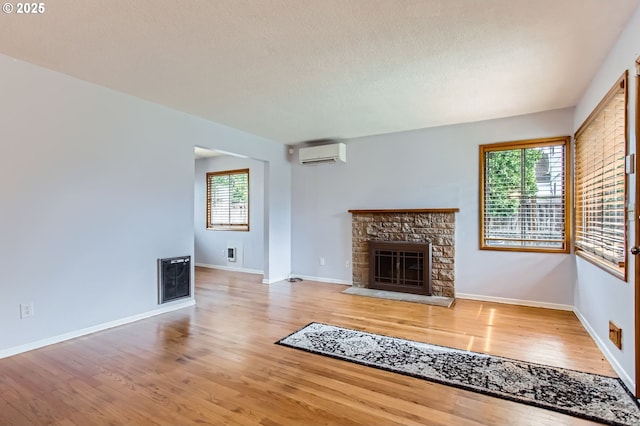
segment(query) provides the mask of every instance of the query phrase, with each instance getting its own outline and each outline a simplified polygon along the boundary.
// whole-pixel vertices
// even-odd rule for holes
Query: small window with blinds
[[[570,136],[492,144],[480,146],[480,249],[495,250],[569,253],[568,214],[569,210],[568,191],[568,149]]]
[[[211,172],[206,174],[207,186],[207,229],[216,230],[226,230],[249,231],[249,169],[243,169],[241,170],[236,170],[217,172]]]
[[[576,254],[619,277],[626,280],[626,222],[625,215],[626,183],[625,164],[626,150],[627,72],[625,72],[575,134],[575,245]]]

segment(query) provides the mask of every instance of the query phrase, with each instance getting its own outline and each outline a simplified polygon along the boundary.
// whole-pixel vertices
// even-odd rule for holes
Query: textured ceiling
[[[262,136],[287,143],[330,138],[346,138],[523,114],[575,105],[640,0],[213,0],[209,1],[151,0],[109,0],[97,1],[47,0],[44,15],[1,14],[0,19],[0,53]]]

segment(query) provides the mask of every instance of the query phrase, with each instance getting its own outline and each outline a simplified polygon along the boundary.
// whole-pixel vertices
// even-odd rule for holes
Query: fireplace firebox
[[[369,279],[368,288],[425,295],[431,295],[432,248],[430,243],[395,242],[371,240],[369,244]]]

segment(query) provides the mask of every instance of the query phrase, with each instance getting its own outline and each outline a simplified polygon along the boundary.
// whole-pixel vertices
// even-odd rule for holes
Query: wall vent
[[[165,303],[179,299],[190,297],[191,293],[191,275],[190,256],[183,256],[171,258],[158,259],[158,275],[159,297],[159,304]]]
[[[233,247],[227,247],[227,260],[231,262],[236,262],[236,256],[237,248]]]

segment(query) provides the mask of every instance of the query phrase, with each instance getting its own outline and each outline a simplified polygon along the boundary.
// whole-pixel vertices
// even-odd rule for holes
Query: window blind
[[[568,252],[567,148],[570,137],[555,138],[486,145],[481,146],[481,168],[483,175],[481,181],[481,248],[528,251],[551,251]]]
[[[212,229],[221,229],[248,230],[249,226],[249,169],[207,173],[207,228]]]
[[[625,202],[626,196],[625,162],[626,150],[626,134],[627,72],[609,92],[575,134],[575,215],[576,219],[575,242],[576,252],[587,252],[593,260],[613,269],[614,272],[622,272],[626,259],[625,239],[626,235]]]

